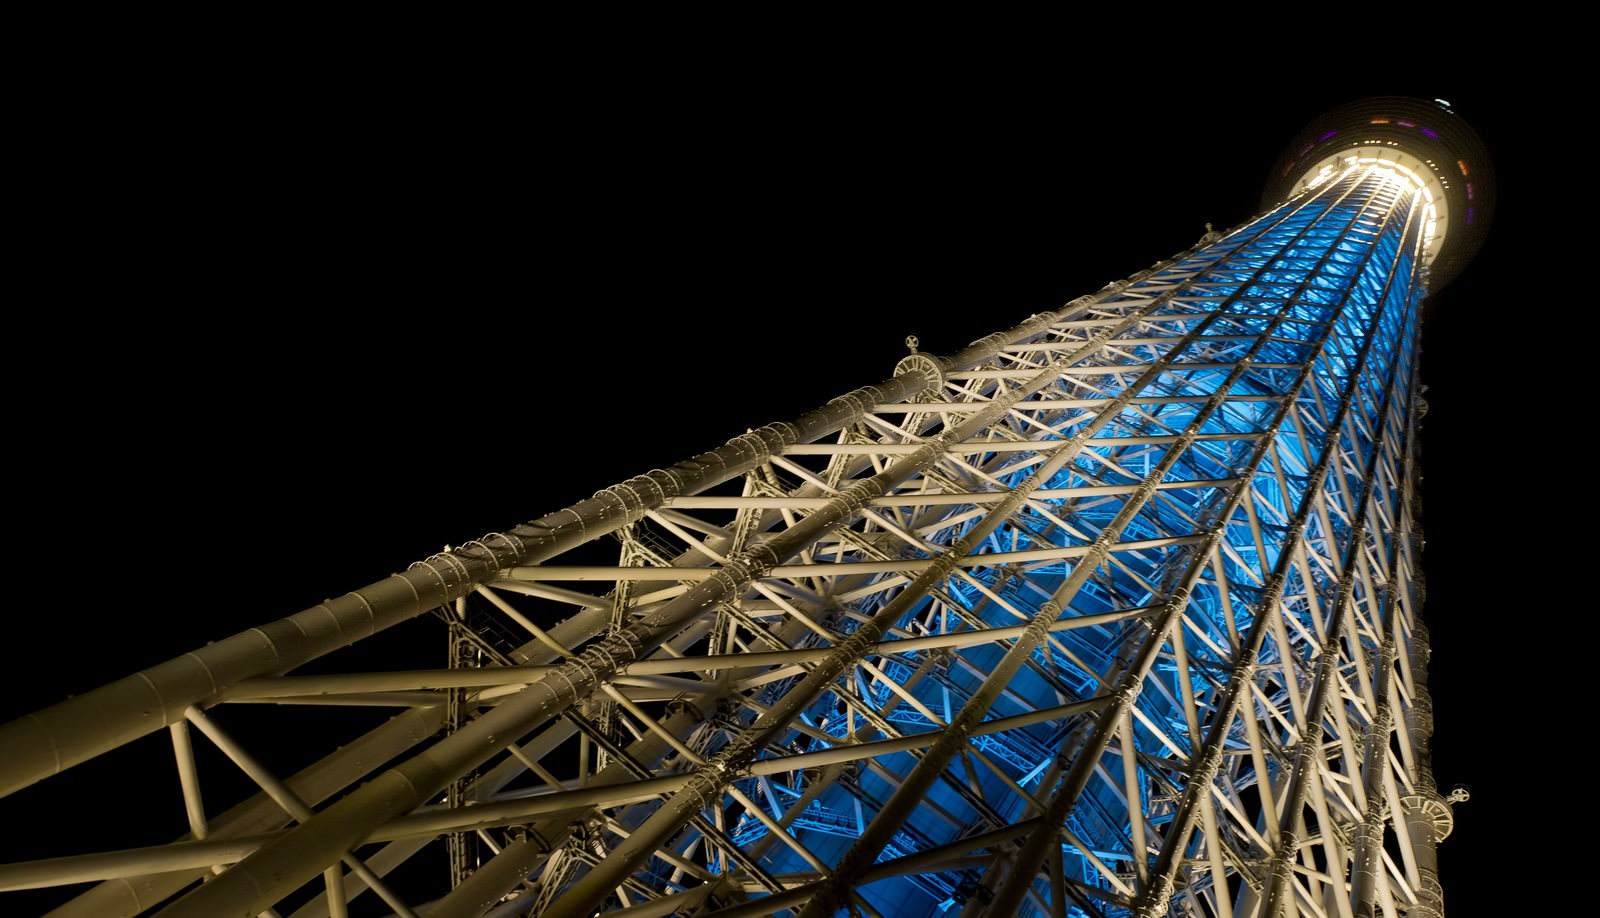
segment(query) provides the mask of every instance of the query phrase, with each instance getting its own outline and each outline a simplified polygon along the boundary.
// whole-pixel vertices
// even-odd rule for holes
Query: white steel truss
[[[1422,192],[1378,164],[1355,163],[1262,217],[1072,303],[942,357],[911,351],[891,378],[674,466],[628,480],[568,509],[434,556],[395,576],[1,727],[0,792],[7,793],[156,731],[168,730],[191,833],[139,848],[0,865],[0,890],[94,882],[57,915],[341,915],[372,898],[397,915],[925,915],[1425,915],[1440,908],[1433,849],[1451,823],[1428,767],[1430,720],[1414,494],[1418,305],[1424,293]],[[253,758],[243,710],[384,710],[296,774],[280,775]],[[410,620],[433,625],[450,664],[437,670],[388,671],[353,653],[368,636]],[[221,813],[205,808],[193,748],[209,742],[261,789]],[[452,884],[432,902],[408,902],[388,881],[443,847]]]

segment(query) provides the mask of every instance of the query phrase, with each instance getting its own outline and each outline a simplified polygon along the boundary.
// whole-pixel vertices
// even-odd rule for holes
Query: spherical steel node
[[[1414,176],[1435,207],[1438,218],[1431,244],[1424,249],[1424,262],[1429,265],[1429,287],[1436,291],[1458,275],[1483,244],[1494,213],[1496,190],[1493,166],[1483,141],[1473,129],[1441,101],[1399,97],[1374,97],[1346,104],[1319,117],[1294,137],[1275,163],[1261,198],[1264,211],[1278,205],[1319,180],[1319,176],[1349,164],[1351,158],[1389,163]]]

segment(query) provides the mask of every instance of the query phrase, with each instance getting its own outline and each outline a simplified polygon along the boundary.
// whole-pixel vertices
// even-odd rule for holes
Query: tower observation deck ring
[[[1284,200],[1354,162],[1390,162],[1426,189],[1426,196],[1437,211],[1439,226],[1423,258],[1430,269],[1430,288],[1436,292],[1456,277],[1482,246],[1494,214],[1497,192],[1493,164],[1480,136],[1451,110],[1446,100],[1423,100],[1404,97],[1374,97],[1341,106],[1314,120],[1290,141],[1272,168],[1260,202],[1263,208]]]

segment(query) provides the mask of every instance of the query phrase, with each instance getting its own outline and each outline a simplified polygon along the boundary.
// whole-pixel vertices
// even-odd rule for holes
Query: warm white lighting
[[[1402,162],[1376,157],[1361,157],[1356,161],[1367,168],[1368,174],[1395,187],[1397,191],[1419,195],[1423,200],[1422,253],[1425,260],[1429,262],[1443,241],[1439,234],[1441,228],[1438,211],[1434,204],[1434,195],[1430,186],[1431,172],[1425,177]]]
[[[1323,166],[1320,172],[1315,176],[1309,180],[1306,187],[1309,189],[1315,188],[1326,181],[1332,178],[1334,174],[1332,164],[1328,164]]]
[[[1441,250],[1450,227],[1450,210],[1446,192],[1450,184],[1430,162],[1404,150],[1399,144],[1372,138],[1352,138],[1350,146],[1336,152],[1331,151],[1321,158],[1306,162],[1300,180],[1300,189],[1304,191],[1325,187],[1352,169],[1359,169],[1372,177],[1393,184],[1396,192],[1418,195],[1423,223],[1421,257],[1424,264],[1430,264]]]

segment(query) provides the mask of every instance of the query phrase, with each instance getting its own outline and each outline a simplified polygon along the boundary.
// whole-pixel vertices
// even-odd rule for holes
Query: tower
[[[941,356],[910,346],[893,377],[522,526],[441,553],[394,577],[5,726],[7,791],[146,735],[166,731],[198,841],[124,855],[4,867],[8,884],[118,879],[87,891],[81,910],[133,894],[152,907],[221,865],[236,865],[171,905],[173,915],[326,910],[370,885],[396,912],[407,906],[399,885],[417,852],[445,850],[455,887],[430,914],[590,913],[600,907],[646,914],[826,914],[854,888],[869,914],[1028,912],[1248,914],[1318,905],[1341,914],[1438,911],[1431,847],[1449,828],[1449,807],[1428,778],[1426,656],[1413,508],[1419,301],[1459,272],[1485,233],[1494,196],[1488,161],[1469,129],[1438,104],[1380,98],[1332,112],[1292,143],[1272,177],[1262,215],[1085,297]],[[401,713],[347,734],[298,775],[275,774],[231,720],[234,709],[262,703]],[[452,649],[449,669],[403,673],[359,654],[368,632],[431,623]],[[263,787],[232,810],[208,813],[188,764],[206,742]],[[354,641],[352,664],[321,656]]]

